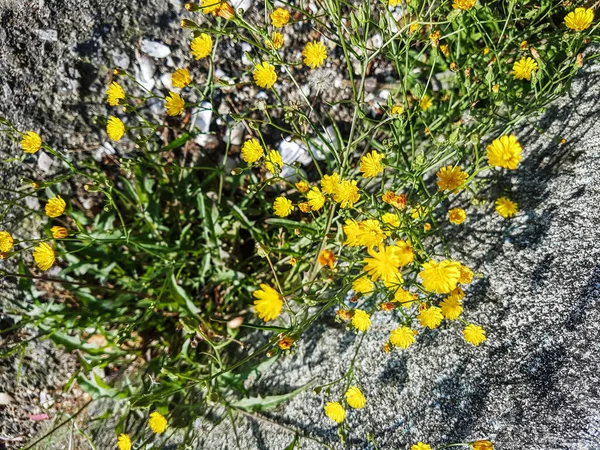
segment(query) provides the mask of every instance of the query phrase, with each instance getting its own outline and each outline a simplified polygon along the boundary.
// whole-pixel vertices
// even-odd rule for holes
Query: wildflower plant
[[[469,203],[483,203],[506,219],[519,213],[510,193],[490,199],[487,188],[521,165],[524,150],[516,126],[568,90],[570,80],[584,63],[584,45],[599,40],[593,12],[571,1],[569,5],[543,0],[494,2],[390,0],[386,2],[319,0],[316,10],[302,8],[302,3],[254,5],[250,11],[235,11],[226,1],[190,3],[181,25],[189,31],[189,59],[172,74],[173,91],[147,91],[127,72],[117,67],[107,88],[108,116],[99,119],[109,140],[132,151],[131,155],[104,161],[76,160],[58,151],[41,135],[0,119],[1,130],[22,148],[13,159],[30,166],[42,150],[61,163],[62,172],[52,179],[28,180],[9,206],[17,208],[26,195],[44,200],[46,210],[33,212],[43,224],[38,233],[0,231],[1,258],[19,261],[18,270],[2,274],[19,278],[31,301],[14,304],[23,319],[21,326],[35,326],[60,345],[79,350],[82,370],[73,379],[94,395],[130,400],[117,430],[119,448],[129,448],[139,438],[126,425],[128,416],[143,413],[156,440],[172,426],[183,426],[182,417],[209,416],[217,404],[234,414],[270,407],[292,396],[254,398],[244,383],[251,372],[262,373],[276,355],[286,356],[314,323],[329,313],[350,333],[358,333],[356,355],[377,314],[394,317],[381,351],[409,353],[425,330],[447,325],[472,346],[486,345],[485,323],[473,323],[462,302],[477,274],[452,252],[454,235],[441,232],[468,223]],[[361,410],[373,394],[362,389],[354,359],[341,377],[315,387],[315,392],[328,394],[323,411],[343,436],[348,429],[346,408]],[[220,95],[250,86],[262,95],[226,112],[218,105]],[[250,47],[244,55],[249,65],[229,61],[231,79],[216,74],[225,48],[239,49],[242,42]],[[282,144],[293,144],[307,156],[304,163],[285,155]],[[158,121],[145,106],[159,98],[166,112]],[[196,143],[217,136],[216,150],[199,152]],[[215,119],[203,131],[193,125],[204,111]],[[106,384],[93,369],[122,374]],[[242,145],[233,144],[232,133],[241,126],[245,134]],[[40,278],[57,287],[37,296]],[[298,43],[299,31],[311,28],[310,38]],[[101,337],[99,346],[90,344],[91,336]],[[374,97],[374,86],[387,94]]]

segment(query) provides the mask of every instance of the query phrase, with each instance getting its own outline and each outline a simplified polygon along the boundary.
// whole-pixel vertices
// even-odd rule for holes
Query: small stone
[[[34,30],[34,32],[38,37],[40,40],[45,41],[54,42],[58,40],[58,35],[57,30],[50,29],[46,30],[36,29],[38,30]]]
[[[141,43],[141,50],[145,53],[152,57],[161,59],[165,58],[171,54],[170,48],[166,45],[162,43],[145,39]]]

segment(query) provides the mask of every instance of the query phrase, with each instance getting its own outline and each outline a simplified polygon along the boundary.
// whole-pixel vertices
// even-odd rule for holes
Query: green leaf
[[[269,225],[287,228],[293,230],[297,228],[304,231],[314,234],[318,233],[315,227],[311,225],[291,220],[278,218],[269,218],[264,221]]]
[[[312,381],[297,389],[286,394],[261,397],[252,397],[240,400],[231,404],[234,407],[250,411],[258,411],[270,409],[294,397],[310,387],[312,385]]]
[[[111,387],[100,378],[97,373],[91,373],[89,379],[82,374],[77,377],[77,381],[84,391],[88,393],[94,400],[104,397],[113,398],[123,398],[124,395],[120,393],[117,389]]]
[[[171,274],[170,286],[170,290],[171,294],[178,302],[184,306],[185,310],[189,312],[193,316],[198,315],[201,311],[194,303],[193,301],[181,286],[179,286],[175,277],[174,274]]]
[[[180,137],[170,142],[170,143],[163,147],[158,150],[158,152],[164,152],[169,151],[182,146],[187,142],[195,136],[187,133],[183,133]]]

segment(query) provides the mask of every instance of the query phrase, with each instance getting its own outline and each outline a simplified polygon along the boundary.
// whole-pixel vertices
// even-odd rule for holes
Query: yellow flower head
[[[120,450],[131,450],[132,446],[132,442],[130,438],[127,434],[120,434],[117,439],[117,448]]]
[[[436,174],[438,179],[436,183],[440,191],[444,191],[447,190],[453,192],[464,188],[462,186],[468,178],[468,174],[460,169],[460,167],[448,165],[449,166],[442,167]]]
[[[270,150],[267,154],[265,165],[267,169],[271,174],[275,175],[279,173],[283,167],[283,163],[281,155],[277,150]]]
[[[55,253],[52,247],[48,244],[44,242],[40,242],[36,247],[33,252],[33,256],[35,261],[37,265],[41,270],[45,271],[51,268],[55,261]]]
[[[374,288],[374,283],[366,276],[362,276],[356,280],[352,284],[352,288],[355,292],[364,294],[372,292]]]
[[[493,443],[487,440],[479,440],[472,443],[473,450],[494,450],[494,448]]]
[[[450,50],[448,45],[444,44],[439,46],[440,50],[446,58],[447,57],[448,57],[450,53]]]
[[[526,50],[528,45],[528,41],[527,40],[523,40],[519,45],[519,48],[522,50]]]
[[[360,162],[360,170],[363,178],[374,177],[383,172],[384,168],[380,161],[386,156],[373,150],[369,153],[361,157]]]
[[[288,199],[284,197],[280,196],[275,201],[273,205],[275,214],[280,217],[286,217],[291,214],[294,209],[292,202]]]
[[[459,283],[465,285],[469,284],[472,282],[474,275],[473,271],[468,267],[461,264],[459,270],[460,272]]]
[[[468,342],[476,346],[485,341],[486,337],[485,330],[479,326],[473,324],[469,324],[464,328],[463,333],[464,339]]]
[[[2,253],[6,253],[10,251],[12,249],[14,242],[13,238],[9,232],[5,231],[0,231],[0,252]]]
[[[461,224],[466,220],[467,216],[467,215],[465,210],[460,208],[454,208],[448,211],[448,218],[451,223],[456,224],[456,225]]]
[[[513,74],[515,79],[520,80],[531,80],[532,76],[532,73],[538,70],[538,65],[534,59],[530,57],[522,57],[520,60],[515,62],[513,66]]]
[[[269,40],[265,40],[265,44],[267,48],[272,49],[272,48],[277,50],[281,48],[284,44],[284,37],[281,33],[277,32],[273,32],[270,42]]]
[[[358,222],[352,219],[346,219],[345,224],[343,227],[344,232],[346,236],[346,240],[344,244],[352,247],[361,246],[361,240],[359,239],[359,235],[362,231],[361,227]]]
[[[476,3],[476,0],[454,0],[452,7],[455,9],[469,10],[469,9],[473,8]]]
[[[260,289],[253,292],[255,298],[254,302],[255,310],[259,318],[264,320],[266,322],[273,320],[281,314],[283,303],[281,296],[275,289],[266,284],[260,284]]]
[[[32,131],[27,131],[23,136],[20,143],[22,148],[25,153],[34,154],[41,148],[42,142],[40,136],[36,133]]]
[[[590,27],[594,19],[594,13],[593,9],[589,8],[584,8],[580,7],[569,13],[565,18],[565,25],[570,29],[577,31],[582,31]]]
[[[422,205],[418,204],[415,207],[410,210],[411,217],[414,219],[418,219],[423,217],[427,214],[427,210]]]
[[[277,8],[270,15],[272,22],[273,27],[277,28],[281,28],[286,25],[289,21],[290,17],[290,12],[282,8]]]
[[[366,403],[366,400],[363,394],[359,388],[354,385],[347,390],[345,394],[346,400],[349,406],[355,409],[363,409]]]
[[[417,444],[412,445],[410,450],[432,450],[430,445],[427,444],[422,442],[418,442]]]
[[[354,203],[358,202],[360,198],[360,194],[359,194],[356,180],[343,180],[335,186],[334,193],[334,200],[339,203],[341,208],[353,208]]]
[[[125,99],[126,95],[122,87],[116,82],[112,82],[109,86],[107,90],[107,101],[110,106],[118,106],[121,99]]]
[[[243,160],[249,163],[253,163],[259,160],[263,155],[264,151],[261,145],[257,139],[251,139],[246,141],[245,141],[241,151]]]
[[[277,75],[275,71],[275,67],[270,63],[265,61],[257,65],[253,73],[253,77],[256,83],[259,87],[270,88],[274,85],[277,80]]]
[[[159,434],[163,433],[167,427],[167,419],[163,415],[156,411],[150,415],[148,422],[149,427],[154,433]]]
[[[521,160],[522,145],[517,140],[516,136],[512,135],[505,135],[493,140],[491,144],[487,146],[487,156],[489,164],[493,166],[497,166],[507,168],[512,170],[516,169]]]
[[[205,33],[201,33],[200,35],[194,38],[191,42],[190,47],[192,55],[194,56],[196,60],[202,59],[210,55],[212,51],[213,43],[211,36]],[[213,1],[209,0],[207,1]]]
[[[278,343],[278,347],[282,350],[289,350],[294,343],[294,339],[288,336],[282,336]]]
[[[495,208],[498,214],[499,214],[504,218],[510,218],[514,216],[518,211],[518,204],[506,197],[501,197],[496,200],[495,204]]]
[[[405,195],[403,194],[396,195],[393,191],[388,191],[382,196],[382,200],[386,203],[398,209],[404,209],[406,206],[407,200]]]
[[[219,0],[200,0],[200,4],[202,7],[202,13],[207,14],[211,13],[215,15],[221,6],[221,1]]]
[[[177,116],[183,113],[185,106],[185,102],[182,97],[178,94],[174,92],[170,92],[168,96],[166,97],[165,102],[165,106],[168,116]]]
[[[191,83],[191,78],[189,70],[185,68],[178,68],[172,75],[172,85],[177,88],[184,88]]]
[[[365,332],[369,329],[371,325],[371,321],[370,316],[366,311],[360,309],[356,309],[352,318],[352,324],[356,329],[360,331]]]
[[[307,202],[302,202],[298,204],[298,206],[301,211],[301,212],[306,213],[310,212],[311,208],[309,203]]]
[[[436,48],[438,46],[440,38],[441,38],[441,34],[439,30],[437,30],[435,31],[429,35],[429,38],[431,42],[432,47]]]
[[[394,302],[399,303],[405,308],[409,308],[414,302],[418,297],[417,295],[410,292],[402,288],[395,290],[394,297]]]
[[[426,111],[433,106],[433,102],[431,98],[427,95],[424,95],[421,100],[419,105],[422,111]]]
[[[325,201],[325,196],[321,192],[319,188],[315,186],[308,192],[307,196],[308,202],[311,207],[313,211],[317,211],[321,209],[324,205]]]
[[[314,69],[322,65],[327,57],[327,51],[325,45],[319,41],[313,41],[306,44],[302,53],[304,60],[304,64]]]
[[[337,423],[342,423],[345,419],[346,413],[342,405],[338,402],[327,402],[324,408],[325,413],[328,418]]]
[[[349,246],[364,246],[368,247],[379,246],[383,243],[386,238],[385,232],[381,229],[379,221],[372,219],[368,219],[361,222],[347,221],[345,226],[343,228],[347,238],[344,243]]]
[[[415,336],[417,332],[409,327],[402,326],[393,330],[390,334],[390,342],[395,346],[403,349],[407,348],[415,342]]]
[[[389,225],[393,228],[398,228],[400,225],[400,218],[398,214],[392,213],[386,213],[382,216],[381,220],[385,223]]]
[[[299,192],[304,193],[306,193],[309,189],[309,185],[306,181],[302,180],[298,181],[300,182],[295,183],[295,185]]]
[[[125,126],[122,121],[118,117],[110,116],[107,122],[106,129],[107,134],[110,139],[116,142],[120,140],[123,136],[125,132]]]
[[[68,232],[67,228],[60,226],[54,226],[51,228],[51,232],[54,239],[60,239],[65,238],[68,236]]]
[[[390,114],[393,115],[401,115],[403,112],[403,107],[400,105],[393,105],[390,110]]]
[[[373,247],[367,250],[371,257],[363,260],[365,264],[363,270],[369,274],[374,282],[381,278],[386,283],[403,283],[403,279],[399,270],[402,260],[402,250],[397,246],[385,246],[381,245],[378,252]]]
[[[447,319],[452,320],[456,320],[460,316],[463,311],[462,303],[457,296],[451,295],[440,302],[440,306],[443,316]]]
[[[456,288],[460,275],[460,262],[449,260],[445,260],[438,262],[432,260],[422,264],[422,270],[419,274],[422,280],[422,284],[426,291],[441,294],[445,294],[450,292]]]
[[[441,309],[432,305],[431,307],[425,308],[422,309],[417,316],[422,326],[432,329],[437,328],[441,323],[443,319],[443,315]]]
[[[339,175],[336,171],[331,175],[324,175],[321,181],[321,188],[326,194],[333,195],[336,187],[339,183]]]
[[[334,268],[336,260],[335,254],[329,250],[322,250],[318,257],[318,261],[321,266],[323,266],[327,265],[332,269]]]
[[[61,216],[64,212],[66,207],[66,203],[60,196],[56,196],[56,197],[49,199],[45,207],[45,212],[47,216],[51,218],[55,218]]]

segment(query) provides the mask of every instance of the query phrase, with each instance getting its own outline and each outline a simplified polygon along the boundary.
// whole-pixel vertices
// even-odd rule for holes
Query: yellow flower
[[[351,219],[346,219],[345,224],[343,227],[344,232],[346,235],[346,240],[343,244],[353,247],[361,245],[361,240],[359,239],[359,235],[362,231],[361,226],[355,220]]]
[[[334,200],[339,203],[341,208],[349,208],[353,207],[354,203],[358,202],[360,198],[360,194],[359,194],[356,180],[343,180],[335,186],[334,193]]]
[[[291,200],[284,197],[280,196],[275,201],[273,205],[275,214],[280,217],[286,217],[291,214],[294,209]]]
[[[307,196],[308,202],[312,209],[312,210],[317,211],[321,209],[324,205],[325,201],[325,196],[323,195],[318,187],[314,187],[308,192]]]
[[[419,30],[421,26],[418,22],[415,22],[410,25],[409,30],[410,33],[414,33]],[[392,0],[396,3],[394,4],[397,4],[399,0]]]
[[[277,8],[270,15],[272,22],[273,27],[277,28],[281,28],[289,22],[290,14],[288,11],[282,8]]]
[[[594,13],[593,9],[589,8],[577,8],[568,14],[565,18],[565,25],[569,28],[576,31],[582,31],[590,27],[594,19]]]
[[[441,168],[436,174],[438,179],[436,183],[440,191],[443,191],[447,190],[453,192],[464,188],[462,186],[468,178],[469,174],[463,171],[458,167],[449,165]]]
[[[190,47],[192,55],[198,60],[206,57],[212,53],[213,42],[211,36],[205,33],[201,33],[200,35],[194,38],[191,42]],[[214,0],[207,0],[212,1]]]
[[[383,222],[389,225],[394,228],[398,228],[400,225],[400,218],[397,214],[393,213],[385,213],[381,218]]]
[[[329,250],[324,250],[319,254],[318,259],[319,264],[322,266],[328,265],[329,267],[333,269],[336,261],[336,257],[335,257],[334,253]]]
[[[60,226],[54,226],[51,228],[51,232],[54,239],[60,239],[65,238],[68,236],[68,232],[67,228]]]
[[[426,232],[431,230],[432,226],[430,223],[425,223],[423,226],[424,231],[426,231]]]
[[[450,222],[457,225],[462,223],[466,220],[467,216],[466,211],[463,209],[459,208],[455,208],[448,211],[448,217]]]
[[[454,0],[452,7],[455,9],[459,9],[466,10],[470,9],[476,4],[476,0]]]
[[[321,181],[321,187],[324,193],[332,195],[334,193],[335,189],[339,182],[339,175],[336,171],[331,175],[324,175]]]
[[[125,127],[123,123],[118,117],[110,116],[107,122],[106,129],[107,134],[110,139],[116,142],[120,140],[123,136],[125,132]]]
[[[401,115],[403,112],[403,107],[400,105],[393,105],[391,109],[390,110],[390,114],[393,115]]]
[[[352,224],[345,226],[344,231],[348,230],[347,235],[347,239],[345,243],[350,246],[364,246],[368,247],[379,246],[383,243],[386,238],[386,234],[382,230],[378,221],[373,219],[368,219],[357,224],[357,230],[355,230]]]
[[[356,309],[352,318],[352,324],[356,329],[360,331],[365,332],[370,328],[371,322],[370,315],[366,312],[364,310]]]
[[[422,309],[417,316],[422,326],[432,329],[437,328],[441,323],[443,319],[443,315],[441,309],[434,306]]]
[[[310,212],[311,208],[309,203],[307,202],[302,202],[298,204],[299,209],[304,213],[306,213]]]
[[[440,306],[443,316],[447,319],[451,320],[455,320],[459,317],[463,310],[461,302],[457,296],[451,295],[440,302]]]
[[[246,141],[245,141],[241,151],[243,160],[249,163],[253,163],[259,160],[263,155],[264,151],[261,145],[257,139],[251,139]]]
[[[221,6],[221,1],[219,0],[200,0],[200,5],[202,5],[202,12],[205,14],[213,13],[214,14],[218,11]]]
[[[415,342],[415,336],[417,332],[409,327],[402,326],[393,330],[390,334],[390,342],[395,346],[403,349],[407,348]]]
[[[472,282],[474,275],[473,271],[468,267],[461,264],[459,270],[460,272],[459,283],[464,285],[469,284]]]
[[[107,101],[110,106],[118,106],[121,99],[125,99],[126,95],[122,87],[116,82],[112,82],[109,86],[107,90]]]
[[[273,320],[281,314],[283,303],[281,296],[277,291],[265,283],[261,284],[259,290],[254,291],[253,295],[255,298],[254,302],[255,310],[259,318],[264,320],[266,322]]]
[[[289,262],[291,266],[295,266],[297,263],[297,259],[295,257],[291,257]]]
[[[518,211],[518,204],[506,197],[501,197],[496,200],[495,204],[495,208],[498,213],[504,218],[510,218],[514,216]]]
[[[464,328],[463,333],[464,339],[468,342],[476,346],[485,341],[486,337],[485,330],[479,326],[473,324],[469,324]]]
[[[395,246],[396,250],[398,263],[401,268],[413,262],[414,258],[414,254],[411,243],[407,241],[400,240],[397,241]]]
[[[515,62],[513,66],[513,74],[515,79],[520,80],[531,80],[532,76],[532,72],[538,71],[538,65],[535,60],[530,57],[522,57],[520,60]]]
[[[408,308],[411,306],[418,297],[417,295],[410,292],[402,288],[395,290],[394,297],[394,302],[400,303],[403,307]]]
[[[426,111],[431,107],[433,106],[433,102],[431,98],[427,95],[424,95],[419,105],[422,111]]]
[[[403,279],[399,269],[402,257],[401,250],[398,246],[389,246],[387,247],[382,245],[377,253],[372,247],[367,250],[371,258],[364,258],[365,267],[362,269],[370,275],[373,281],[381,279],[386,283],[396,283],[401,284]]]
[[[342,423],[345,419],[346,413],[342,405],[338,402],[327,402],[324,408],[325,413],[329,419],[337,423]]]
[[[277,32],[273,32],[271,39],[271,41],[267,40],[265,40],[265,44],[267,48],[271,49],[273,48],[277,50],[281,48],[283,46],[284,42],[284,37],[281,33]]]
[[[0,252],[3,253],[9,252],[12,249],[14,242],[13,238],[9,232],[5,231],[0,231]]]
[[[120,434],[118,437],[117,442],[117,446],[119,450],[131,450],[132,446],[132,442],[130,438],[127,434]]]
[[[429,35],[429,38],[431,42],[432,47],[436,48],[438,46],[441,35],[440,31],[438,30],[435,31]]]
[[[355,386],[353,386],[346,391],[345,396],[347,402],[349,406],[355,409],[363,409],[366,403],[366,400],[363,394],[359,388]]]
[[[412,218],[414,219],[418,219],[423,217],[427,214],[427,210],[422,205],[418,204],[413,208],[411,209],[410,213]]]
[[[432,450],[430,445],[426,444],[422,442],[418,442],[417,444],[412,445],[410,450]]]
[[[405,209],[407,200],[405,195],[403,194],[396,195],[393,191],[386,191],[382,197],[382,200],[386,203],[398,209]]]
[[[494,446],[493,446],[492,442],[491,442],[487,440],[479,440],[472,443],[473,450],[494,450]]]
[[[265,162],[265,166],[271,174],[275,175],[279,173],[283,167],[283,163],[281,155],[277,150],[271,150],[267,153],[267,157]]]
[[[448,57],[450,53],[450,50],[448,45],[444,44],[439,46],[440,50],[444,55],[446,57]]]
[[[34,249],[33,254],[34,259],[37,265],[41,270],[45,271],[51,268],[55,261],[55,253],[52,247],[48,243],[42,242]]]
[[[434,292],[440,294],[448,293],[455,289],[460,276],[460,262],[449,260],[443,260],[439,262],[432,260],[422,264],[422,270],[419,274],[422,280],[423,287],[429,292]]]
[[[491,144],[487,146],[487,156],[489,164],[493,166],[497,166],[507,168],[512,170],[516,169],[521,159],[522,148],[515,135],[505,135],[493,140]]]
[[[168,96],[166,97],[165,102],[165,106],[168,116],[177,116],[183,113],[185,107],[185,103],[183,99],[178,93],[170,92]]]
[[[528,41],[527,40],[523,40],[519,45],[519,48],[522,50],[526,50],[528,45]]]
[[[150,415],[148,422],[149,427],[154,433],[159,434],[163,433],[167,427],[167,419],[163,415],[156,411]]]
[[[191,83],[191,78],[189,70],[185,68],[178,68],[172,75],[172,85],[177,88],[184,88]]]
[[[294,343],[294,339],[288,336],[284,336],[279,340],[278,345],[279,348],[284,351],[290,349],[291,347]]]
[[[275,67],[270,63],[265,61],[257,65],[253,73],[253,77],[256,83],[259,87],[270,88],[274,85],[277,80],[277,75],[275,71]]]
[[[352,288],[355,292],[364,294],[372,292],[374,288],[373,282],[366,276],[362,276],[356,280],[352,284]]]
[[[380,161],[386,156],[373,150],[369,153],[361,157],[360,162],[360,170],[363,178],[374,177],[383,172],[384,168]]]
[[[55,218],[61,216],[64,212],[66,207],[66,203],[60,196],[56,196],[56,197],[49,199],[45,207],[45,212],[47,216],[51,218]]]
[[[327,53],[326,48],[324,44],[318,41],[313,41],[306,44],[302,54],[304,58],[304,64],[312,68],[316,68],[322,65],[327,57]]]
[[[29,131],[24,134],[20,143],[22,148],[25,153],[34,154],[41,148],[42,142],[41,138],[38,134],[32,131]]]
[[[295,184],[295,185],[299,192],[304,193],[306,193],[309,189],[309,185],[306,181],[300,180],[300,181]]]
[[[219,5],[219,9],[212,13],[214,14],[212,15],[218,16],[227,20],[232,20],[235,16],[235,11],[231,5],[228,3],[224,2]]]

